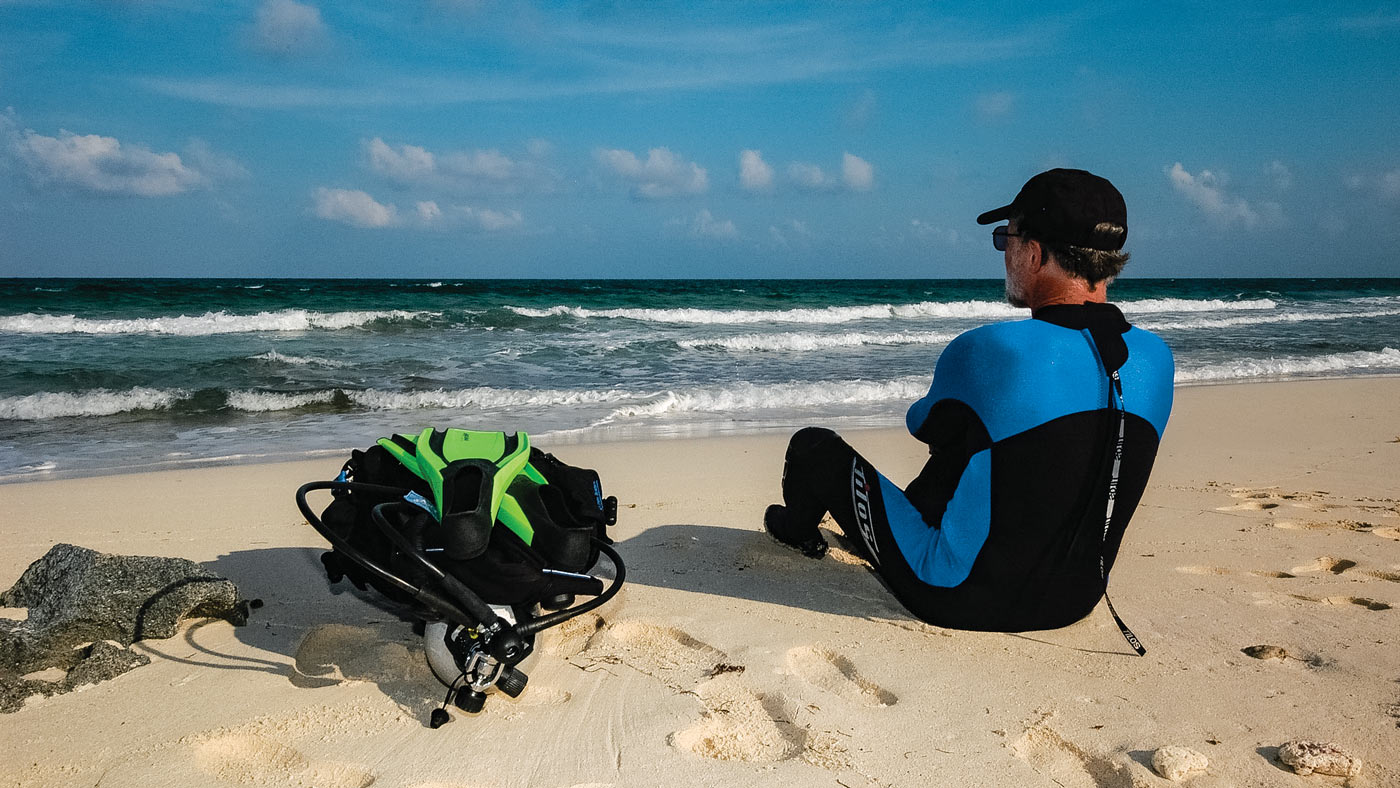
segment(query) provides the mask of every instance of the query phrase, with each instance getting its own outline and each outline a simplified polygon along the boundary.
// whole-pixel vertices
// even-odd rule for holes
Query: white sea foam
[[[352,402],[362,407],[375,410],[404,410],[428,408],[483,408],[572,406],[617,403],[645,397],[644,393],[631,392],[619,389],[579,390],[549,389],[504,389],[488,387],[475,387],[466,389],[448,390],[443,389],[407,392],[374,390],[344,391],[345,396]]]
[[[980,301],[936,302],[926,301],[918,303],[764,310],[722,310],[691,308],[632,308],[598,309],[561,305],[544,308],[506,307],[520,316],[536,318],[567,316],[579,319],[627,319],[646,322],[729,325],[763,323],[837,324],[861,320],[942,318],[947,319],[997,319],[1025,317],[1026,311],[1001,302]],[[1199,300],[1163,298],[1121,302],[1124,311],[1134,314],[1166,312],[1200,312],[1275,309],[1278,303],[1270,299],[1231,301],[1216,299]]]
[[[860,331],[836,334],[823,334],[804,332],[769,334],[747,334],[729,337],[684,340],[677,342],[681,347],[692,349],[719,349],[737,352],[764,351],[796,351],[800,352],[868,346],[926,345],[947,343],[958,335],[954,333],[939,332],[864,333]]]
[[[106,335],[133,334],[158,334],[184,336],[199,336],[234,333],[304,331],[314,329],[341,329],[364,325],[379,320],[407,320],[439,314],[434,312],[397,310],[377,311],[349,311],[326,313],[295,309],[242,315],[223,312],[210,312],[197,316],[184,315],[152,318],[105,319],[80,318],[73,315],[26,314],[0,317],[0,333],[27,334],[83,334]]]
[[[189,397],[191,392],[181,389],[157,389],[137,387],[124,391],[97,389],[77,393],[43,392],[24,396],[0,398],[0,420],[43,420],[55,418],[89,416],[106,416],[124,412],[165,409],[182,399]]]
[[[660,309],[626,308],[598,310],[571,306],[555,306],[546,308],[506,307],[519,315],[536,318],[564,315],[580,319],[628,319],[646,322],[693,324],[721,324],[786,323],[834,324],[873,319],[908,318],[1003,318],[1022,316],[1024,312],[1004,303],[981,301],[959,302],[925,302],[899,305],[883,304],[844,307],[802,308],[778,310],[718,310],[691,308],[666,308]]]
[[[1254,325],[1344,320],[1357,320],[1400,315],[1400,309],[1344,313],[1291,313],[1241,316],[1221,318],[1201,318],[1173,321],[1142,321],[1135,324],[1142,328],[1155,331],[1162,330],[1186,330],[1220,328]]]
[[[294,394],[270,392],[244,391],[232,391],[227,394],[226,401],[227,406],[235,410],[250,412],[269,412],[295,409],[315,404],[331,403],[335,397],[336,391],[322,391]]]
[[[1400,304],[1400,296],[1366,296],[1346,299],[1346,303],[1350,303],[1376,305],[1393,305]]]
[[[1214,299],[1198,300],[1171,298],[1159,298],[1114,302],[1127,314],[1136,314],[1170,312],[1203,312],[1276,309],[1278,303],[1268,298],[1233,301]]]
[[[767,384],[739,383],[723,386],[663,391],[652,396],[645,401],[628,404],[615,409],[596,425],[611,423],[624,419],[656,417],[670,414],[744,412],[767,409],[780,409],[910,401],[925,394],[930,380],[925,377],[906,377],[888,381],[833,381]]]
[[[1206,365],[1193,368],[1178,369],[1175,379],[1178,383],[1235,380],[1265,377],[1284,377],[1315,374],[1344,373],[1361,370],[1400,370],[1400,350],[1386,347],[1379,351],[1360,351],[1309,357],[1273,357],[1258,359],[1248,358],[1221,364]]]
[[[262,360],[298,366],[320,366],[332,368],[338,368],[346,366],[345,362],[336,361],[319,357],[306,357],[285,355],[273,350],[265,353],[249,357],[254,360]]]

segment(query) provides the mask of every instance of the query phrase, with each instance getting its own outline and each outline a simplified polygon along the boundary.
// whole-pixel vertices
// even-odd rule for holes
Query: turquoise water
[[[982,323],[1026,316],[1003,303],[1000,280],[399,281],[389,280],[7,280],[0,286],[0,478],[14,479],[298,454],[367,445],[380,435],[439,425],[527,431],[554,444],[597,439],[764,431],[817,422],[840,427],[898,424],[909,401],[923,394],[940,350],[955,334]],[[1161,334],[1175,352],[1180,384],[1400,373],[1400,280],[1131,280],[1115,283],[1112,294],[1133,323]]]

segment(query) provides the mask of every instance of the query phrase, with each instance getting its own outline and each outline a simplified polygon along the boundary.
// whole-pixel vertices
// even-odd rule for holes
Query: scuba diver
[[[1030,178],[1010,204],[979,215],[978,224],[1007,222],[993,230],[993,246],[1005,256],[1007,301],[1032,311],[1029,319],[987,325],[963,333],[943,349],[928,394],[910,406],[906,420],[911,435],[928,445],[930,457],[919,475],[902,491],[833,431],[808,426],[791,436],[781,480],[783,504],[769,506],[763,528],[780,542],[818,560],[828,551],[817,525],[828,512],[898,600],[917,618],[945,628],[1007,632],[1059,628],[1084,618],[1106,594],[1108,578],[1127,525],[1145,489],[1172,403],[1174,367],[1170,351],[1157,335],[1131,326],[1107,298],[1107,286],[1128,260],[1126,204],[1110,181],[1081,170],[1053,169]],[[1136,652],[1146,652],[1108,602],[1110,613]]]

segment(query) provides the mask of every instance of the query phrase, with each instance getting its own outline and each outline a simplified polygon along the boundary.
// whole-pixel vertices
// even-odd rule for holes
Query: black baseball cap
[[[1047,242],[1115,252],[1123,247],[1127,234],[1126,206],[1122,195],[1108,180],[1083,170],[1058,168],[1040,173],[1026,182],[1012,203],[977,216],[977,223],[985,225],[1021,216],[1018,229],[1030,237]]]

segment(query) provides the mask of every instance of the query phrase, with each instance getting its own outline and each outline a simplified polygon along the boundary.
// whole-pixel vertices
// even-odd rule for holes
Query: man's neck
[[[1042,275],[1032,284],[1026,300],[1033,312],[1047,306],[1067,304],[1107,303],[1107,284],[1101,283],[1091,290],[1085,280],[1075,277],[1055,275]]]

